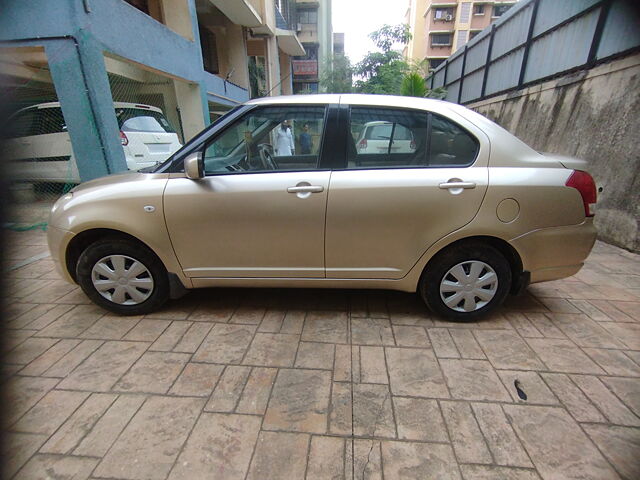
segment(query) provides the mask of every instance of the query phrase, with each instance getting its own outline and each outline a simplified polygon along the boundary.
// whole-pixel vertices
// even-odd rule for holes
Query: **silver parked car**
[[[371,288],[418,292],[434,312],[453,319],[472,320],[490,311],[529,284],[571,276],[581,268],[594,243],[596,234],[592,219],[596,195],[592,176],[574,168],[578,161],[538,153],[488,119],[461,106],[441,101],[403,97],[354,95],[307,95],[253,100],[233,110],[194,138],[163,164],[145,173],[125,173],[87,182],[60,199],[53,207],[48,235],[52,256],[65,279],[78,283],[94,302],[120,314],[141,314],[158,308],[166,300],[194,287],[266,287]],[[356,143],[362,130],[373,125],[384,125],[391,142],[396,131],[413,141],[411,148],[358,149]],[[297,147],[278,157],[272,145],[285,135],[298,145],[303,132],[313,138],[314,153],[300,154]]]

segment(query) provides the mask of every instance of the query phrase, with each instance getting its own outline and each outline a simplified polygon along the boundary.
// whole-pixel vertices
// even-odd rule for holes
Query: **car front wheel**
[[[135,315],[146,314],[159,308],[168,298],[169,288],[166,269],[154,253],[142,245],[129,240],[119,239],[104,239],[89,246],[81,255],[78,261],[76,271],[78,283],[92,301],[108,310],[121,315]]]
[[[478,242],[469,242],[452,246],[438,254],[428,265],[420,281],[419,292],[429,308],[436,313],[453,320],[471,321],[483,316],[503,303],[510,289],[512,277],[510,266],[504,255],[491,246]]]

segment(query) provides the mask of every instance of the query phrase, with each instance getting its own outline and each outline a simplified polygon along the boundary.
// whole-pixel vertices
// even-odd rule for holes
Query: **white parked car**
[[[390,153],[413,153],[416,149],[416,143],[410,130],[404,126],[399,124],[386,121],[373,121],[365,124],[357,142],[357,149],[360,154],[375,154],[377,153],[386,155]]]
[[[80,178],[69,135],[59,102],[50,102],[32,106],[19,110],[8,119],[6,131],[5,157],[8,162],[8,173],[12,180],[38,182],[67,183],[80,183]],[[165,160],[181,147],[177,134],[164,116],[162,110],[157,107],[141,104],[114,102],[114,106],[128,170],[136,170],[155,165]]]

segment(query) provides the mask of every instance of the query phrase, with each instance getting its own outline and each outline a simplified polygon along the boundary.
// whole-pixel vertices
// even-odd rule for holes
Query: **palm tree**
[[[419,73],[415,72],[410,72],[403,77],[400,93],[404,96],[423,97],[427,96],[428,90],[423,77]]]

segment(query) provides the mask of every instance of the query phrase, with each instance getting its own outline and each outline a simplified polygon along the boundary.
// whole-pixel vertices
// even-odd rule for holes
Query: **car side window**
[[[479,148],[477,140],[455,123],[437,114],[432,114],[430,143],[429,154],[429,165],[435,167],[462,167],[471,165],[475,160]]]
[[[286,106],[278,106],[260,107],[252,110],[217,135],[204,148],[204,165],[205,175],[212,175],[224,173],[260,172],[303,170],[315,170],[318,164],[325,119],[325,106]]]
[[[348,168],[389,168],[411,166],[423,166],[427,164],[427,148],[428,112],[383,108],[352,107],[350,117],[350,128],[351,138],[347,139],[347,152]]]

